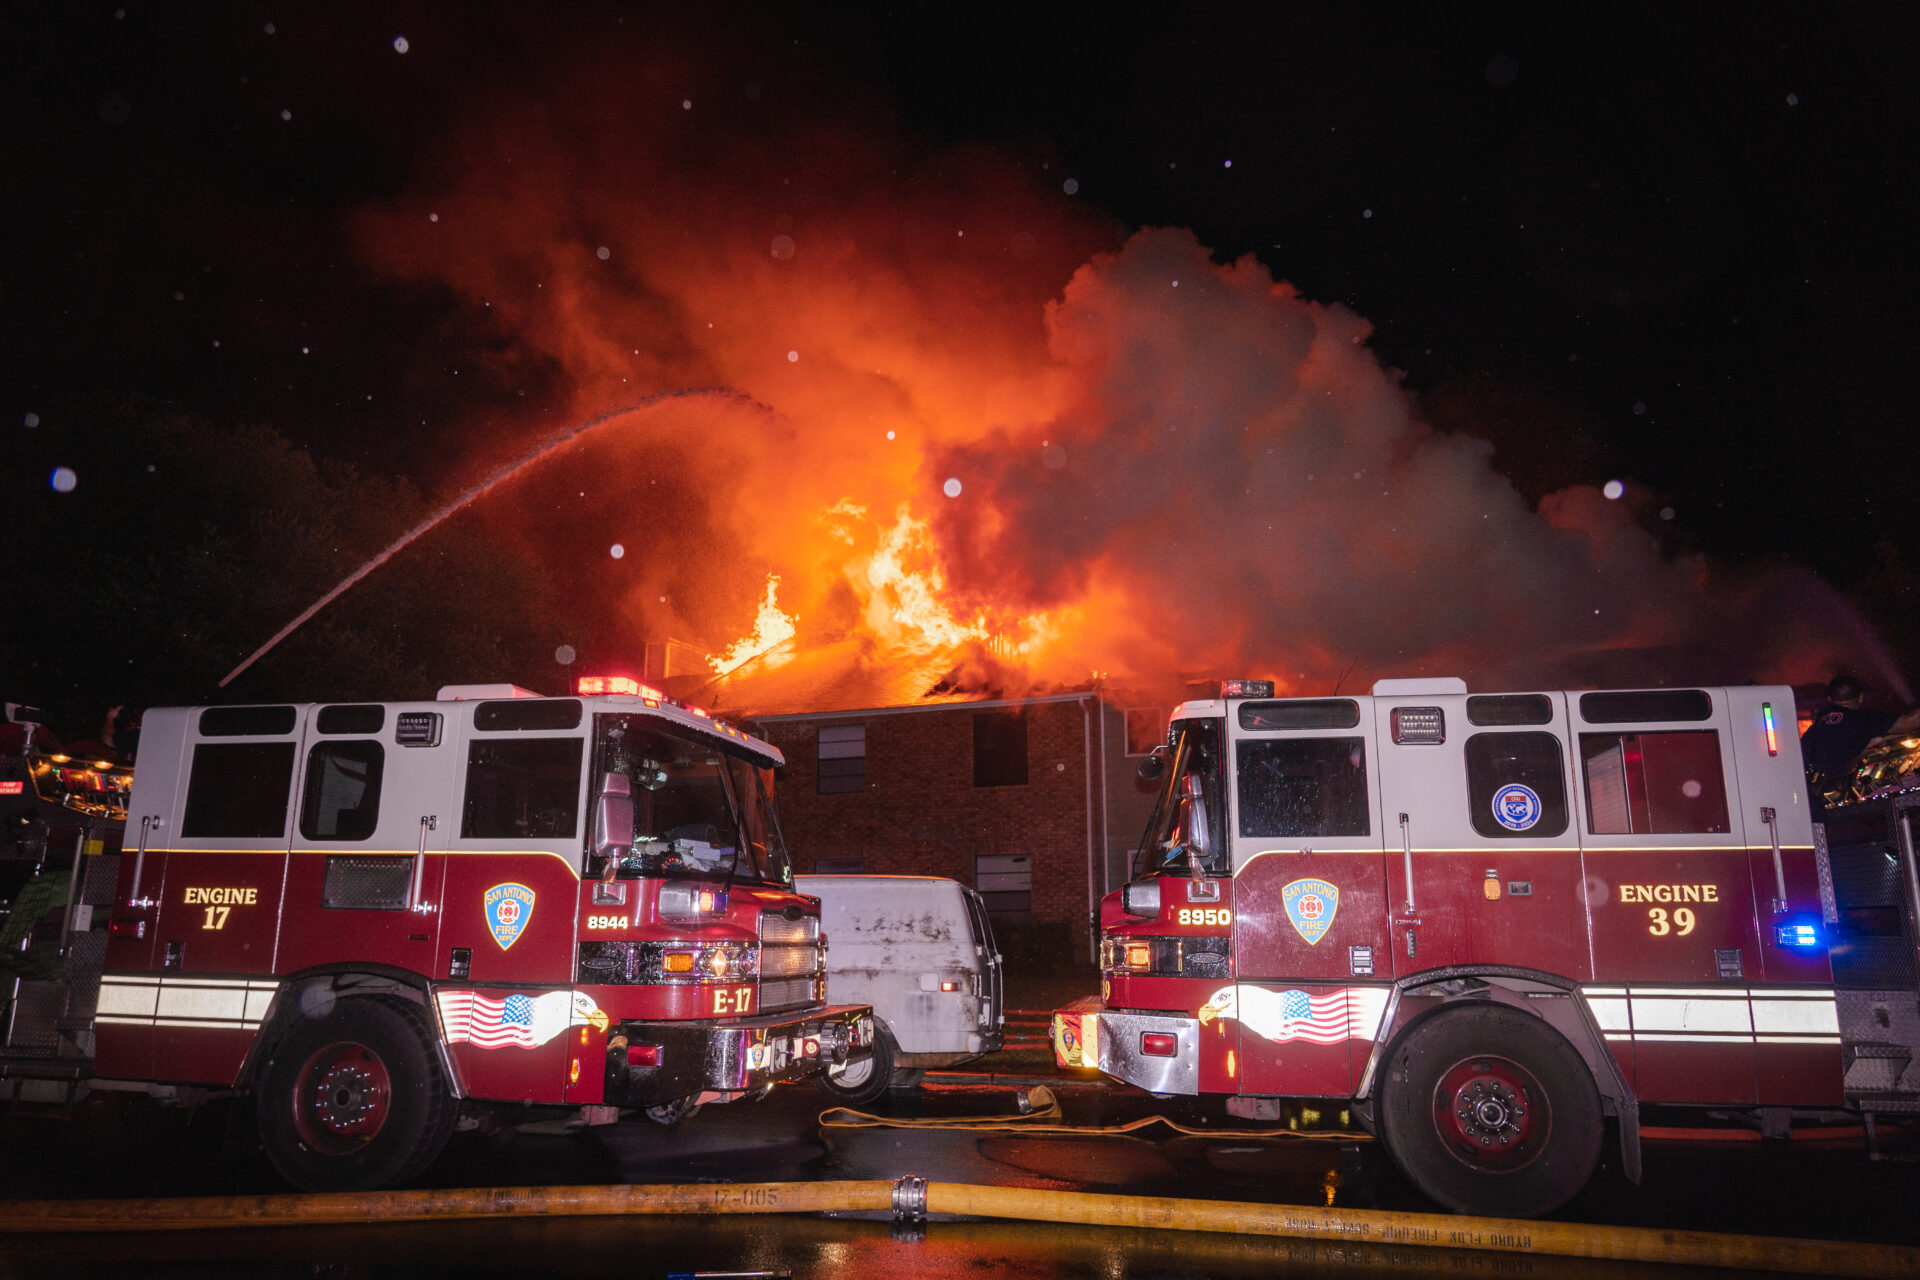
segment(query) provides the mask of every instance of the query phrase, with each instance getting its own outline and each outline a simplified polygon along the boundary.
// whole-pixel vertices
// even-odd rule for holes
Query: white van
[[[872,1057],[816,1078],[820,1090],[841,1101],[860,1105],[878,1098],[889,1087],[912,1087],[929,1067],[948,1066],[1000,1049],[1003,1039],[1002,968],[982,899],[974,890],[951,879],[921,876],[813,875],[795,877],[797,891],[821,899],[821,923],[827,942],[828,990],[835,1001],[872,1005],[876,1030]]]

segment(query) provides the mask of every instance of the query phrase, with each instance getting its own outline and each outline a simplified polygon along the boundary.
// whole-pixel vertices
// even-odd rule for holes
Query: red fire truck
[[[776,748],[631,680],[586,679],[578,697],[542,698],[511,686],[449,686],[434,701],[162,708],[147,710],[91,1025],[92,1087],[137,1084],[168,1095],[234,1089],[252,1094],[265,1151],[287,1180],[306,1189],[366,1188],[404,1180],[426,1167],[459,1124],[486,1124],[502,1104],[567,1107],[585,1124],[612,1122],[625,1109],[671,1124],[705,1104],[762,1095],[776,1082],[840,1070],[871,1052],[870,1009],[827,1006],[818,900],[795,892],[771,797]],[[32,1063],[7,1060],[12,1075],[32,1074]]]
[[[1053,1014],[1055,1057],[1164,1095],[1224,1094],[1233,1115],[1277,1119],[1281,1098],[1332,1100],[1357,1116],[1422,1192],[1457,1211],[1522,1217],[1549,1212],[1581,1191],[1602,1157],[1606,1117],[1615,1117],[1624,1172],[1639,1179],[1639,1106],[1668,1104],[1744,1113],[1776,1135],[1801,1118],[1920,1109],[1920,1083],[1900,1079],[1920,1034],[1913,973],[1920,882],[1887,820],[1854,822],[1884,881],[1903,857],[1913,902],[1893,890],[1876,926],[1836,892],[1832,865],[1815,843],[1788,687],[1470,694],[1462,680],[1382,680],[1367,697],[1276,698],[1267,682],[1228,681],[1218,699],[1181,704],[1143,774],[1164,779],[1130,882],[1100,904],[1102,993]],[[1844,988],[1835,983],[1844,952],[1869,943],[1901,953]]]

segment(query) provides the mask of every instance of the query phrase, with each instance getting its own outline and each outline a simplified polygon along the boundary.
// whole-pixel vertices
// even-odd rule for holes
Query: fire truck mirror
[[[1189,858],[1198,879],[1199,860],[1211,855],[1210,832],[1203,780],[1196,774],[1189,774],[1184,780],[1184,795],[1181,802],[1184,811],[1182,827],[1185,832]]]
[[[1136,776],[1143,781],[1155,781],[1164,774],[1167,763],[1167,748],[1163,746],[1156,746],[1152,753],[1142,758],[1136,769]]]
[[[593,851],[595,856],[604,860],[601,879],[609,881],[614,878],[621,858],[629,854],[634,838],[634,811],[629,780],[625,774],[610,772],[603,777],[594,810]]]

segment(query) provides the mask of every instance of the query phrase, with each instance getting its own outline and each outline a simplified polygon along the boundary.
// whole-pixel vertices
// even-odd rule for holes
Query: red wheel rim
[[[337,1042],[318,1049],[308,1057],[297,1076],[292,1098],[294,1123],[301,1140],[317,1151],[332,1155],[344,1154],[362,1147],[381,1131],[391,1110],[392,1088],[390,1076],[382,1059],[368,1047],[354,1042]]]
[[[1552,1112],[1545,1090],[1523,1065],[1500,1056],[1478,1056],[1462,1060],[1441,1076],[1433,1094],[1433,1120],[1445,1147],[1470,1167],[1502,1173],[1524,1167],[1539,1155],[1551,1130]]]

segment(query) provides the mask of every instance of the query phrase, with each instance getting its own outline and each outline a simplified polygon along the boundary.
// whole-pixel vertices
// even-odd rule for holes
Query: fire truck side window
[[[191,838],[275,838],[284,836],[296,747],[293,741],[201,743],[195,747],[181,836]]]
[[[1595,834],[1725,833],[1730,829],[1718,733],[1711,730],[1581,734],[1581,748],[1590,830]]]
[[[1494,839],[1537,839],[1555,837],[1565,833],[1568,823],[1561,740],[1554,734],[1541,732],[1479,733],[1468,737],[1465,746],[1471,816],[1477,834]]]
[[[1365,744],[1361,737],[1245,739],[1236,744],[1240,837],[1301,837],[1366,836],[1370,833]]]
[[[377,825],[384,750],[380,742],[365,740],[319,742],[310,751],[300,818],[300,831],[307,840],[359,841],[371,837]]]
[[[583,742],[580,738],[480,739],[470,743],[461,837],[516,839],[578,836],[579,803]]]

